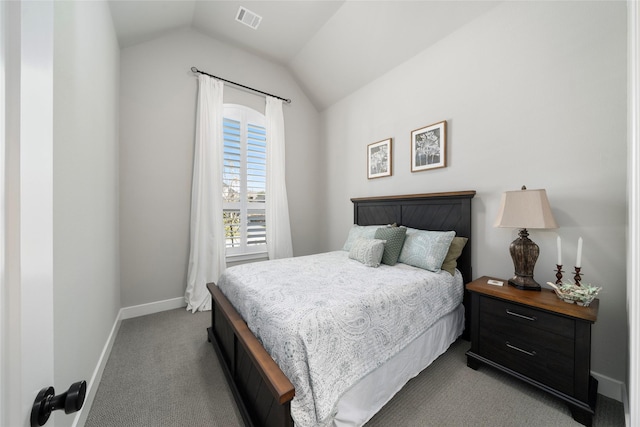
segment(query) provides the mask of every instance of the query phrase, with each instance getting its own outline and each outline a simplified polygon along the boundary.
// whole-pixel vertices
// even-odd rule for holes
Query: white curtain
[[[284,120],[281,100],[271,97],[267,97],[265,114],[266,118],[267,150],[266,202],[267,248],[269,259],[292,257],[293,255],[285,177],[285,145]]]
[[[190,254],[188,268],[187,288],[185,294],[187,309],[193,312],[211,310],[211,297],[205,285],[210,282],[216,282],[226,267],[225,252],[225,235],[222,214],[222,187],[223,141],[223,83],[205,75],[198,75],[199,84],[192,187],[190,238]]]

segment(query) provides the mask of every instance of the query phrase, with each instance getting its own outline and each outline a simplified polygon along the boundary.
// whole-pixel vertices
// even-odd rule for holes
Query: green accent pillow
[[[384,240],[362,238],[358,238],[352,245],[349,254],[349,258],[356,260],[370,267],[379,267],[383,255],[385,242]]]
[[[381,262],[392,266],[396,264],[400,255],[406,236],[406,228],[402,227],[391,227],[387,228],[378,228],[375,233],[375,239],[387,240],[384,246],[384,251]]]
[[[408,228],[404,244],[398,261],[413,266],[435,272],[439,272],[452,241],[455,236],[455,231],[445,231],[447,232],[420,230]]]
[[[449,248],[449,250],[441,267],[442,270],[449,272],[452,276],[455,274],[455,270],[457,266],[457,260],[460,256],[469,238],[463,237],[454,237]]]

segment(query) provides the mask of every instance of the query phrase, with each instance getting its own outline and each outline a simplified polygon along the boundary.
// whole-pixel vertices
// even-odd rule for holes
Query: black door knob
[[[65,413],[70,414],[79,411],[82,407],[85,399],[86,391],[86,381],[80,381],[71,385],[67,392],[56,396],[54,388],[50,387],[43,388],[37,395],[33,405],[30,419],[31,427],[36,427],[43,426],[48,420],[53,410],[64,409]]]

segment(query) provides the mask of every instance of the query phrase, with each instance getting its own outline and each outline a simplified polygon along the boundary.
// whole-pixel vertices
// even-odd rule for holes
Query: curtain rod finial
[[[194,73],[196,73],[200,71],[195,67],[191,67],[191,71]]]

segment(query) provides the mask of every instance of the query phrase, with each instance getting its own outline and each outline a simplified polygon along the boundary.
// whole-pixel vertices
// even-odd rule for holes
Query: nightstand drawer
[[[539,328],[534,325],[524,324],[492,313],[484,312],[480,312],[480,335],[483,336],[499,333],[505,337],[505,340],[516,341],[538,349],[544,349],[544,353],[551,357],[565,357],[573,359],[574,355],[574,340],[565,336],[550,332],[545,329]]]
[[[556,389],[569,395],[574,395],[574,369],[573,348],[571,340],[543,331],[537,331],[550,336],[560,338],[560,348],[556,348],[551,342],[545,343],[540,334],[534,340],[530,334],[534,328],[522,328],[520,334],[513,332],[512,328],[501,328],[495,329],[481,328],[480,333],[479,354],[505,367]]]
[[[480,298],[480,313],[489,313],[503,319],[506,322],[513,322],[517,324],[525,325],[541,329],[563,336],[573,339],[575,331],[575,322],[571,319],[562,317],[555,314],[509,302],[486,297]]]

